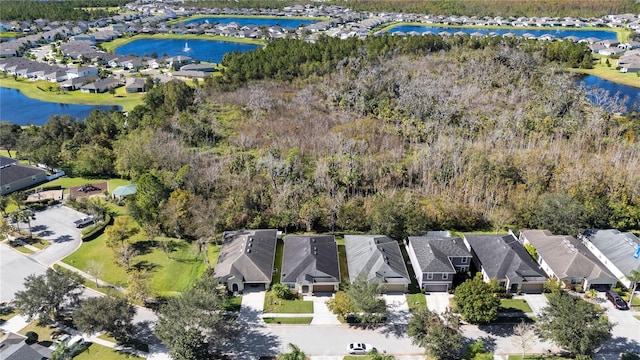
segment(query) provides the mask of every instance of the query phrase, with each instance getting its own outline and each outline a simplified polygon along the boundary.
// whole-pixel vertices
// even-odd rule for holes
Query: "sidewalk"
[[[96,278],[91,275],[85,272],[65,263],[60,261],[55,264],[66,269],[74,272],[91,281],[95,284]],[[99,287],[112,288],[124,293],[125,289],[121,287],[116,286],[99,279],[98,280]]]

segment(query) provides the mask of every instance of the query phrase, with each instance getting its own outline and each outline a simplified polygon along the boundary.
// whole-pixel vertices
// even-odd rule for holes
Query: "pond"
[[[483,28],[449,27],[420,26],[410,25],[404,25],[390,29],[388,33],[401,32],[407,33],[414,31],[421,33],[430,32],[436,34],[445,31],[452,34],[456,32],[462,32],[469,34],[478,32],[484,34],[494,32],[500,35],[507,33],[512,33],[518,36],[528,33],[538,37],[549,34],[557,38],[564,38],[570,36],[575,36],[581,39],[585,39],[591,37],[597,38],[601,40],[617,40],[617,33],[613,31],[601,30],[586,30],[564,29],[547,29],[533,30],[515,29],[511,28],[507,29],[489,29]]]
[[[47,122],[52,115],[62,115],[67,114],[74,118],[85,119],[92,111],[97,109],[106,111],[114,109],[114,106],[104,105],[100,106],[96,105],[87,105],[65,104],[48,102],[32,99],[22,94],[19,90],[0,87],[0,121],[6,121],[20,125],[42,125]],[[115,106],[116,109],[121,110],[121,107]]]
[[[155,52],[159,57],[166,53],[169,56],[176,56],[180,55],[187,56],[202,61],[214,63],[220,63],[225,53],[236,51],[245,52],[257,49],[260,45],[232,42],[211,40],[157,39],[139,39],[121,46],[115,49],[115,53],[122,55],[134,54],[139,56],[150,55]]]
[[[578,76],[576,81],[583,84],[587,87],[598,87],[607,90],[612,95],[616,93],[620,93],[621,97],[627,96],[628,100],[625,104],[627,108],[631,107],[637,101],[640,106],[640,88],[616,83],[591,75]]]
[[[321,20],[314,20],[300,19],[281,17],[268,18],[256,17],[207,17],[205,18],[201,18],[189,20],[184,22],[186,24],[194,24],[192,23],[200,24],[206,22],[213,24],[224,24],[235,23],[241,26],[249,25],[256,26],[276,26],[296,28],[318,22]]]

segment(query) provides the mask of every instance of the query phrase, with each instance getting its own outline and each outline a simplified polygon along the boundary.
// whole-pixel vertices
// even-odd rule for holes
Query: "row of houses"
[[[370,282],[379,283],[384,292],[406,292],[412,281],[406,264],[412,269],[419,287],[428,292],[443,292],[453,289],[455,274],[480,271],[485,281],[496,280],[500,286],[511,292],[541,293],[548,278],[557,278],[568,288],[594,289],[598,291],[610,290],[619,282],[629,289],[633,285],[627,278],[633,269],[640,271],[640,260],[634,259],[633,254],[640,246],[640,241],[635,235],[614,230],[588,230],[581,235],[579,240],[570,236],[552,234],[545,230],[523,230],[518,237],[514,233],[502,234],[466,234],[461,237],[453,237],[447,232],[430,232],[423,236],[410,236],[403,245],[384,235],[344,235],[349,282],[353,282],[361,276]],[[214,275],[233,292],[241,292],[248,287],[268,288],[277,270],[274,266],[278,230],[271,229],[224,232],[222,246]],[[337,291],[341,281],[338,248],[333,235],[308,235],[304,236],[287,236],[284,240],[284,253],[282,265],[281,282],[298,293],[330,292]],[[524,245],[532,246],[537,251],[534,259]],[[403,256],[402,247],[406,249],[408,260]]]

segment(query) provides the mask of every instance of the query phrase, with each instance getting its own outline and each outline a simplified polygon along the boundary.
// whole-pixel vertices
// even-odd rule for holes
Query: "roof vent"
[[[251,249],[247,249],[246,252],[249,253],[251,252]]]
[[[313,237],[311,240],[312,243],[315,243],[316,241],[315,237],[314,239]]]

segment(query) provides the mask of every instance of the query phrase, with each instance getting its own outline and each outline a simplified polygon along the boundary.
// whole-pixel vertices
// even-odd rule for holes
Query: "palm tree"
[[[636,270],[632,270],[629,275],[626,276],[628,280],[632,281],[632,286],[630,295],[629,300],[629,307],[631,307],[633,298],[636,288],[638,281],[640,281],[640,272]]]
[[[282,353],[277,356],[277,360],[305,360],[306,356],[304,352],[300,350],[300,348],[295,345],[291,343],[287,344],[291,350],[291,352],[287,353]]]

